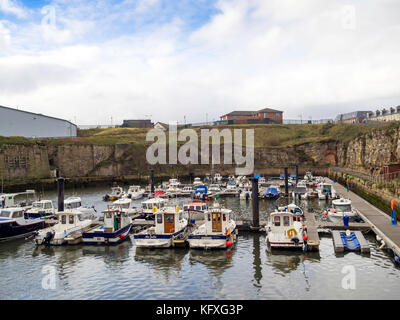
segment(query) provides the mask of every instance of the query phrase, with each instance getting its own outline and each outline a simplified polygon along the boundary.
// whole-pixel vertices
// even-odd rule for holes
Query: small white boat
[[[297,186],[295,186],[292,192],[292,195],[295,200],[295,198],[304,199],[308,199],[308,194],[307,185],[304,183],[298,183]]]
[[[311,172],[306,172],[305,177],[304,175],[304,180],[308,181],[308,182],[313,180],[314,177],[313,176]]]
[[[72,196],[64,200],[64,211],[67,212],[71,212],[75,211],[81,213],[83,213],[89,215],[95,215],[96,211],[94,207],[95,206],[90,207],[86,207],[82,206],[82,202],[81,198],[76,196]]]
[[[195,220],[195,221],[204,219],[204,215],[203,214],[208,208],[208,207],[207,203],[197,201],[199,202],[189,202],[184,204],[183,206],[183,210],[189,214],[189,220]]]
[[[316,189],[318,193],[318,197],[320,201],[321,200],[335,199],[337,196],[336,192],[332,185],[333,184],[323,182],[318,184]]]
[[[218,203],[214,203],[214,207],[204,212],[205,222],[199,226],[188,236],[188,240],[190,248],[207,249],[225,249],[233,245],[237,237],[236,222],[231,218],[232,210],[223,208],[222,209]]]
[[[193,186],[202,185],[203,185],[203,184],[202,180],[198,177],[196,177],[193,182]]]
[[[266,240],[267,245],[269,250],[278,248],[285,249],[303,249],[303,227],[302,223],[294,220],[294,213],[287,211],[275,211],[270,214],[266,228],[267,235]]]
[[[222,190],[220,185],[218,184],[211,184],[208,189],[209,192],[213,193],[217,192],[221,192]]]
[[[82,242],[82,234],[88,230],[95,219],[94,215],[92,215],[74,210],[69,212],[57,212],[58,220],[57,224],[53,226],[40,230],[35,237],[34,240],[37,245],[62,245],[67,243],[70,244],[76,244]]]
[[[146,190],[137,185],[132,185],[134,186],[130,186],[127,192],[127,197],[133,200],[137,200],[142,198]]]
[[[304,213],[301,207],[297,206],[295,203],[291,203],[290,205],[284,206],[278,208],[278,211],[294,213],[293,220],[296,221],[302,221],[302,220],[304,217]]]
[[[121,207],[116,206],[108,206],[107,210],[103,212],[104,216],[104,224],[100,226],[97,226],[87,231],[82,234],[83,242],[85,244],[110,245],[118,244],[125,240],[129,238],[129,233],[132,227],[132,220],[130,216],[128,211],[126,211]]]
[[[222,181],[222,177],[221,174],[217,173],[215,173],[214,176],[214,181],[217,182],[221,182]]]
[[[8,193],[0,194],[0,209],[5,208],[21,207],[25,209],[26,210],[31,208],[32,204],[36,199],[35,198],[35,190],[26,190],[25,192],[13,193]]]
[[[54,207],[53,202],[50,200],[39,200],[41,201],[37,201],[33,202],[32,207],[26,211],[26,214],[28,218],[37,218],[46,219],[54,217],[56,211]]]
[[[195,191],[192,186],[187,186],[183,187],[180,191],[180,194],[183,195],[191,196],[192,195],[196,192]]]
[[[166,199],[157,197],[155,198],[151,198],[146,200],[141,203],[142,205],[142,213],[146,214],[147,215],[153,215],[155,211],[157,211],[163,209],[168,203],[169,202],[168,199]]]
[[[125,192],[124,192],[123,188],[118,186],[119,187],[112,187],[111,189],[111,193],[104,196],[103,197],[103,201],[113,201],[117,200],[122,197],[125,196]]]
[[[267,186],[267,179],[266,181],[265,177],[260,177],[258,180],[258,185],[261,186]]]
[[[332,222],[339,222],[343,221],[343,216],[347,216],[348,218],[352,220],[356,220],[354,219],[359,216],[356,210],[353,209],[351,205],[351,200],[342,198],[334,200],[332,200],[332,208],[325,211],[325,213]]]
[[[235,195],[233,196],[239,195],[240,192],[236,185],[237,184],[227,184],[226,188],[222,193],[226,195]]]
[[[24,208],[20,207],[13,208],[6,208],[0,210],[0,241],[3,241],[15,239],[27,236],[45,227],[45,221],[39,218],[31,219],[25,217]]]
[[[136,247],[141,248],[168,248],[174,245],[174,240],[185,235],[188,226],[188,222],[186,215],[177,205],[176,207],[166,207],[155,212],[155,226],[149,228],[134,235]]]

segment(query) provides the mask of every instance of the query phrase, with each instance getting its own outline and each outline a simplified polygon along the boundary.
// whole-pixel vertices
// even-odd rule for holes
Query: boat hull
[[[143,248],[168,248],[172,246],[172,239],[182,233],[187,229],[185,228],[173,234],[148,234],[150,233],[135,234],[134,236],[136,247]]]
[[[34,232],[45,227],[45,221],[43,220],[34,221],[23,224],[19,224],[17,221],[3,222],[0,225],[0,241],[6,241],[24,237],[34,233]]]
[[[99,231],[95,231],[83,233],[82,238],[83,238],[83,242],[84,244],[93,245],[115,245],[120,243],[124,241],[129,238],[129,233],[133,225],[129,225],[113,233],[107,233]]]

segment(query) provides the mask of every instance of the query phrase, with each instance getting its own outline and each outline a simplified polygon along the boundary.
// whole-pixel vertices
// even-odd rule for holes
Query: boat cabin
[[[160,210],[155,213],[155,234],[173,234],[181,229],[180,224],[180,220],[184,220],[183,211],[177,205],[176,208],[164,208]]]
[[[230,215],[232,211],[232,210],[228,209],[224,209],[217,207],[215,207],[205,212],[205,222],[206,230],[207,230],[212,233],[225,233],[228,228],[228,226],[230,219]]]
[[[184,204],[183,209],[185,211],[199,211],[203,212],[203,211],[207,210],[208,207],[206,203],[200,202],[190,202],[192,203],[188,203]]]
[[[123,194],[123,190],[122,187],[112,187],[111,190],[112,190],[110,195],[113,196],[121,196]]]
[[[103,212],[104,214],[104,231],[107,233],[113,233],[123,228],[131,223],[131,220],[128,214],[119,209],[110,209],[109,207],[109,210]]]
[[[351,204],[351,200],[340,198],[342,199],[334,200],[332,201],[333,209],[337,210],[337,212],[351,212],[352,210]]]
[[[56,213],[58,217],[58,224],[63,225],[61,226],[65,225],[66,228],[71,228],[71,227],[79,225],[79,222],[91,219],[91,217],[87,214],[80,212],[75,211],[73,212],[58,212]]]
[[[134,186],[130,186],[128,190],[128,193],[140,192],[141,191],[141,187],[138,185],[132,185]]]
[[[76,209],[82,207],[81,200],[81,198],[79,197],[68,197],[64,202],[64,210],[69,210]]]
[[[131,200],[128,198],[122,198],[124,199],[119,199],[113,202],[112,207],[116,208],[125,209],[129,209],[131,205]]]
[[[1,194],[0,197],[0,208],[21,207],[31,206],[34,200],[35,195],[35,191],[33,190],[27,190],[24,192],[8,194]]]
[[[320,183],[319,185],[318,183],[317,189],[321,191],[319,192],[326,193],[332,193],[332,185],[327,183]]]
[[[20,219],[24,218],[24,209],[22,208],[8,208],[0,211],[0,221],[8,220],[9,219]]]
[[[142,208],[144,213],[154,213],[153,210],[154,206],[157,210],[157,211],[164,208],[168,202],[168,200],[167,199],[159,198],[151,198],[147,200],[142,202]]]
[[[279,229],[286,229],[293,226],[293,222],[295,221],[293,217],[293,213],[289,212],[280,211],[276,211],[276,212],[271,213],[269,219],[269,226],[274,229],[276,228]]]

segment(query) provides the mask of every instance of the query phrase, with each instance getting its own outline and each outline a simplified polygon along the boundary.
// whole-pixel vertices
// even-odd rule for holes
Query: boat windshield
[[[2,210],[0,213],[0,217],[9,217],[10,215],[10,211],[8,211]]]
[[[339,212],[350,212],[351,210],[351,205],[349,204],[341,204],[339,205],[334,205],[334,209],[335,209]]]
[[[323,188],[323,192],[331,192],[331,185],[324,185]]]
[[[45,206],[44,205],[43,203],[35,202],[34,202],[32,206],[33,209],[41,209]]]
[[[81,207],[81,202],[73,202],[69,203],[65,203],[65,209],[73,209]]]

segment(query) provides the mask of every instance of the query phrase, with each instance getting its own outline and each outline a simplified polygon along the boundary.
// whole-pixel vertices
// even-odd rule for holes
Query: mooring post
[[[194,175],[193,172],[190,172],[189,175],[190,179],[190,183],[191,185],[194,179],[193,178]]]
[[[259,204],[258,185],[258,178],[253,178],[251,179],[252,183],[252,207],[253,223],[252,227],[258,228],[259,226]]]
[[[152,168],[151,171],[150,181],[151,187],[151,192],[154,196],[155,189],[154,191],[154,171]]]
[[[285,182],[285,196],[288,196],[288,168],[286,167],[284,168]]]
[[[58,212],[63,212],[64,210],[64,183],[65,179],[61,177],[59,178],[58,179]]]
[[[296,187],[298,183],[298,165],[296,165]]]

